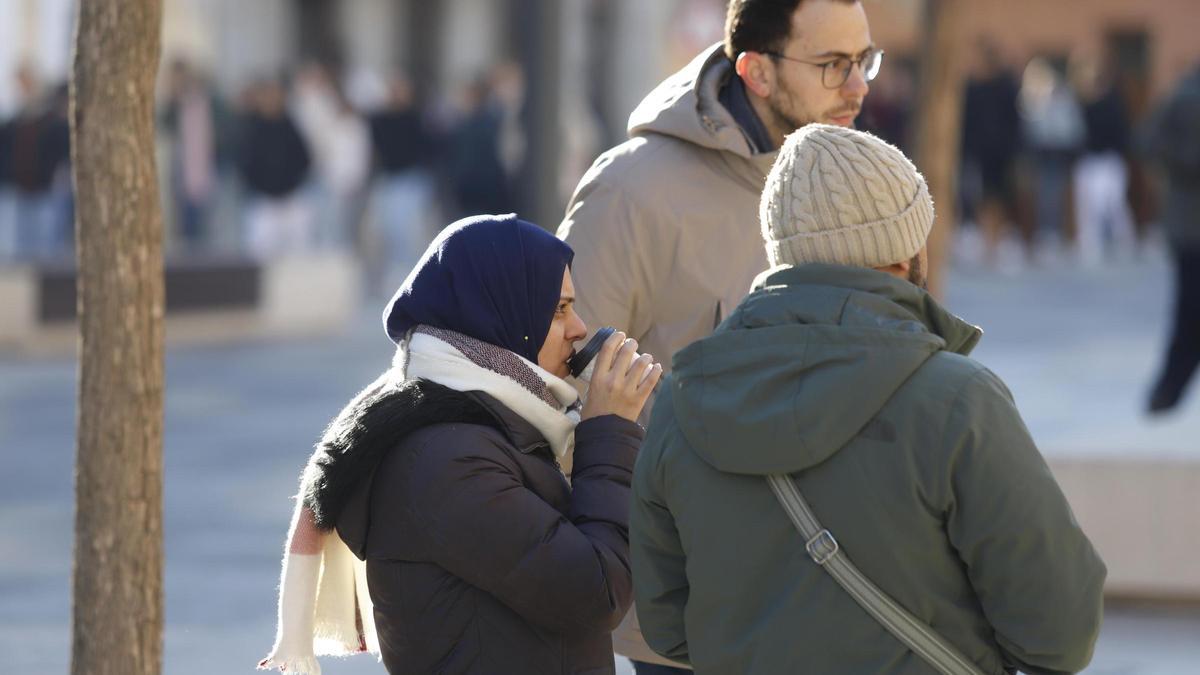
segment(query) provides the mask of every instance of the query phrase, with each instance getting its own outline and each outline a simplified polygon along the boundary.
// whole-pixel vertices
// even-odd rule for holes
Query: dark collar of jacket
[[[731,71],[728,81],[720,90],[719,99],[739,125],[756,154],[769,153],[777,151],[768,131],[750,102],[744,83],[740,76]]]
[[[403,438],[419,429],[433,424],[455,422],[490,426],[502,432],[521,452],[527,453],[549,448],[548,444],[534,426],[494,398],[481,392],[460,392],[425,379],[405,381],[397,385],[390,374],[385,374],[357,395],[328,426],[305,471],[301,492],[305,505],[312,510],[317,528],[328,530],[341,523],[341,517],[350,504],[369,492],[369,482],[380,462]]]
[[[744,158],[747,162],[732,162],[738,167],[736,175],[755,185],[758,193],[776,157],[776,151],[758,153],[738,122],[720,99],[721,88],[735,76],[734,63],[725,55],[723,43],[717,42],[701,53],[682,69],[666,79],[647,95],[630,115],[627,128],[630,138],[654,134],[675,138],[694,146],[715,150],[730,157],[722,157],[727,161],[732,157]]]
[[[873,269],[831,264],[811,263],[797,266],[783,265],[766,270],[753,281],[752,292],[765,291],[780,287],[827,287],[848,291],[847,298],[857,292],[878,296],[888,302],[874,305],[876,309],[887,313],[897,320],[917,320],[929,331],[945,340],[947,350],[964,355],[972,351],[983,335],[982,329],[963,320],[942,307],[927,291],[907,281]],[[837,317],[831,316],[820,322],[827,323],[840,323]],[[839,303],[835,311],[842,312],[848,303]]]

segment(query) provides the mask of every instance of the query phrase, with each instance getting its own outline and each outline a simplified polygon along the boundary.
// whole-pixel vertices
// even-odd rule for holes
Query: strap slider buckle
[[[826,564],[832,557],[838,553],[839,547],[838,543],[831,533],[827,529],[823,529],[806,542],[806,550],[813,561],[822,566]]]

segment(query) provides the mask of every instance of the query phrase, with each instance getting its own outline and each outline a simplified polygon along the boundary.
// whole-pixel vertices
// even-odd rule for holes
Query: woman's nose
[[[572,322],[568,327],[567,338],[572,341],[577,341],[582,339],[587,336],[588,333],[586,324],[578,314],[574,314]]]

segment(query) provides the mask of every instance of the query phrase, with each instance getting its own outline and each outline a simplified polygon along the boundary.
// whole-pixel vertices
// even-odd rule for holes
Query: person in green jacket
[[[1000,378],[967,356],[983,333],[944,309],[925,290],[925,243],[935,215],[926,182],[899,150],[868,134],[834,126],[810,125],[789,136],[768,178],[759,213],[771,268],[759,276],[752,291],[712,335],[677,353],[669,383],[661,390],[635,470],[630,535],[636,606],[644,637],[655,651],[704,673],[931,673],[936,671],[874,619],[814,560],[766,481],[768,474],[788,474],[849,559],[886,594],[939,634],[985,674],[1078,672],[1089,663],[1100,626],[1105,566],[1077,522]]]

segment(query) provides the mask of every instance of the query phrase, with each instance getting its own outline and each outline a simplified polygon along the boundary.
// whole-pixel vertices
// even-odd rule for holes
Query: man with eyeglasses
[[[578,313],[592,326],[612,325],[637,340],[642,350],[668,357],[695,340],[708,336],[747,293],[755,276],[768,266],[758,225],[758,204],[765,180],[786,135],[810,122],[852,127],[868,91],[868,82],[878,74],[884,53],[873,44],[864,10],[858,0],[731,0],[728,6],[724,41],[697,56],[688,66],[665,80],[633,111],[628,124],[629,140],[600,155],[578,186],[557,234],[576,250],[572,273],[590,291],[576,302]],[[630,657],[639,675],[683,672],[645,646],[632,611],[614,635],[615,652]]]

